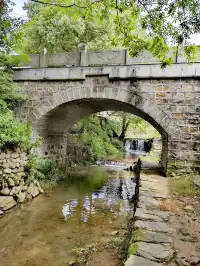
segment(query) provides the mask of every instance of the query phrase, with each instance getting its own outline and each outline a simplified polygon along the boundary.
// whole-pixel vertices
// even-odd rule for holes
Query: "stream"
[[[9,211],[4,217],[0,218],[0,266],[36,266],[40,265],[51,266],[84,265],[91,266],[118,266],[123,265],[123,261],[127,246],[126,243],[128,238],[130,221],[133,215],[133,204],[131,200],[134,194],[135,189],[134,176],[133,172],[123,171],[124,163],[118,163],[117,168],[115,164],[107,170],[104,166],[97,166],[78,168],[72,174],[72,178],[59,183],[48,195],[42,195],[29,202]]]

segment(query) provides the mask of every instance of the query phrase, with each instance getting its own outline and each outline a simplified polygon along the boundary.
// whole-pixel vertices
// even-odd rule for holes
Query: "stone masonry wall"
[[[142,111],[143,118],[161,131],[163,146],[162,155],[164,160],[168,160],[168,165],[172,165],[185,171],[195,170],[199,171],[200,167],[200,80],[195,78],[139,79],[110,79],[104,75],[87,77],[81,81],[74,80],[56,81],[21,81],[17,83],[24,87],[31,100],[27,102],[25,106],[18,110],[22,118],[30,118],[40,131],[45,131],[45,142],[48,143],[47,139],[49,131],[54,131],[55,136],[54,141],[56,144],[56,137],[63,129],[79,119],[94,112],[105,110],[105,106],[99,102],[92,105],[86,108],[84,104],[77,104],[75,100],[86,99],[89,103],[93,99],[113,100],[108,107],[118,109],[129,112],[140,116]],[[73,103],[73,108],[71,112],[68,109],[69,103]],[[51,147],[46,144],[49,153]],[[61,150],[57,151],[62,154]],[[114,101],[118,103],[114,105]],[[127,105],[119,105],[123,103]],[[57,146],[51,145],[55,148]],[[54,155],[56,151],[54,148]]]
[[[172,140],[169,133],[168,148],[169,152],[168,157],[168,163],[181,168],[185,171],[186,169],[191,167],[199,171],[200,167],[200,80],[196,79],[174,79],[170,80],[166,79],[167,80],[142,80],[138,81],[136,87],[140,91],[142,95],[149,98],[171,117],[180,129],[181,136],[180,141]]]
[[[31,180],[25,170],[28,161],[28,157],[26,153],[19,151],[14,152],[10,151],[4,152],[0,152],[0,214],[1,216],[4,212],[13,207],[18,203],[22,203],[26,200],[29,200],[38,195],[42,190],[37,180]]]

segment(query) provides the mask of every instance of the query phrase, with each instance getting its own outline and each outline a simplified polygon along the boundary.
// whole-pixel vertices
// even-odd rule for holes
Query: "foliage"
[[[190,196],[200,196],[200,189],[196,186],[194,185],[193,180],[193,176],[191,175],[187,175],[185,176],[178,178],[180,179],[174,178],[170,178],[168,182],[169,182],[169,185],[171,193],[175,195]]]
[[[77,125],[74,126],[72,130],[74,131],[75,129],[78,131],[82,130],[80,134],[76,134],[77,140],[84,144],[90,151],[91,160],[103,159],[108,154],[118,154],[121,152],[118,148],[122,148],[122,143],[120,146],[119,141],[113,141],[112,128],[109,124],[102,124],[102,122],[100,118],[96,115],[91,115],[91,116],[78,122]]]
[[[12,67],[17,65],[26,58],[25,56],[17,57],[14,62],[12,58],[9,54],[12,48],[13,44],[18,38],[18,30],[21,23],[19,19],[14,19],[9,16],[9,12],[11,11],[10,5],[13,3],[10,1],[1,1],[0,4],[0,147],[4,149],[7,148],[13,148],[19,147],[24,149],[28,148],[30,143],[31,127],[29,124],[22,123],[14,116],[13,108],[21,103],[25,98],[21,89],[13,82],[12,77],[13,72]]]
[[[17,147],[22,147],[20,148],[25,149],[29,146],[30,140],[31,130],[31,126],[28,124],[22,123],[17,119],[14,116],[13,112],[7,108],[5,103],[1,100],[0,101],[0,147],[5,148],[11,148],[13,149]]]
[[[12,10],[12,6],[15,4],[13,2],[9,0],[5,1],[6,0],[1,0],[0,3],[0,53],[5,52],[9,52],[13,46],[19,36],[19,31],[18,31],[20,27],[22,22],[21,19],[17,18],[13,18],[9,15]]]
[[[107,120],[114,132],[115,137],[116,137],[120,140],[124,140],[124,138],[132,138],[143,137],[147,139],[152,138],[159,138],[160,136],[159,132],[156,129],[143,119],[139,117],[125,112],[118,111],[116,112],[104,112]]]
[[[33,0],[26,7],[30,20],[24,27],[22,31],[24,38],[22,44],[25,50],[29,52],[40,52],[44,45],[50,52],[63,51],[71,51],[76,49],[77,45],[81,42],[88,44],[89,49],[104,49],[110,47],[124,47],[128,48],[131,55],[136,56],[144,50],[149,51],[155,57],[160,59],[162,68],[173,63],[172,55],[168,55],[169,51],[169,44],[175,46],[174,53],[177,51],[177,47],[184,45],[184,51],[189,62],[195,61],[197,57],[197,52],[198,48],[191,43],[190,39],[191,35],[200,31],[199,14],[200,16],[199,0],[166,0],[168,1],[140,0],[132,1],[126,0],[122,1],[110,0],[78,0],[75,2],[68,0],[60,0],[56,1],[50,0],[41,1]]]
[[[56,175],[58,169],[57,169],[55,164],[51,159],[35,156],[34,154],[30,154],[32,155],[29,155],[29,159],[27,167],[27,170],[30,176],[34,177],[40,180],[46,180],[50,179],[55,175]]]
[[[67,9],[45,5],[40,5],[33,3],[29,3],[24,7],[28,11],[28,15],[30,19],[22,28],[20,32],[22,39],[18,44],[18,49],[30,53],[40,53],[44,47],[47,48],[48,53],[76,51],[80,43],[86,43],[89,49],[95,50],[112,48],[114,46],[110,43],[114,37],[114,29],[112,17],[104,19],[99,11],[99,6],[94,6],[91,10],[77,8]],[[59,1],[63,3],[67,1]]]
[[[133,115],[122,112],[106,112],[93,115],[80,121],[72,128],[68,137],[68,157],[72,162],[77,163],[86,163],[90,161],[94,161],[100,159],[104,159],[110,156],[117,157],[121,155],[124,149],[124,140],[127,134],[132,137],[135,137],[136,134],[141,136],[142,135],[148,138],[156,137],[160,137],[159,133],[150,125],[145,121],[141,118],[137,117]],[[124,125],[125,122],[128,125]]]
[[[56,166],[54,162],[51,159],[38,157],[36,159],[36,169],[40,172],[47,177],[54,174],[55,172]]]
[[[128,256],[135,255],[137,253],[137,249],[138,245],[136,241],[135,243],[132,243],[129,248],[128,251]]]

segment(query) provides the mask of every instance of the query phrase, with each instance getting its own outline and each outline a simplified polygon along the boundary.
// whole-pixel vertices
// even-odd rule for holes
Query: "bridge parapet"
[[[160,64],[159,60],[153,57],[150,53],[146,51],[141,53],[138,57],[131,57],[128,52],[128,50],[121,50],[99,51],[88,51],[83,49],[76,52],[72,52],[52,54],[48,54],[40,53],[42,54],[29,55],[30,59],[30,62],[23,65],[22,67],[38,68],[47,67],[63,67],[70,66],[68,67],[75,66],[92,66],[115,65],[123,65],[148,64]],[[169,57],[172,57],[174,63],[185,63],[186,61],[184,55],[183,50],[176,51],[175,48],[171,48],[169,52]],[[200,62],[200,52],[198,57],[197,62]]]

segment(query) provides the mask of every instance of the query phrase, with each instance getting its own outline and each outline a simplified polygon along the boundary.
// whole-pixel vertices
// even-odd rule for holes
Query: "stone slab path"
[[[173,230],[168,223],[171,213],[167,211],[161,211],[159,207],[163,200],[168,198],[168,192],[167,179],[163,177],[154,175],[146,176],[148,175],[141,174],[141,182],[138,207],[135,214],[135,221],[129,251],[129,259],[125,262],[125,266],[158,266],[169,265],[169,262],[174,258],[173,240],[172,238]]]

